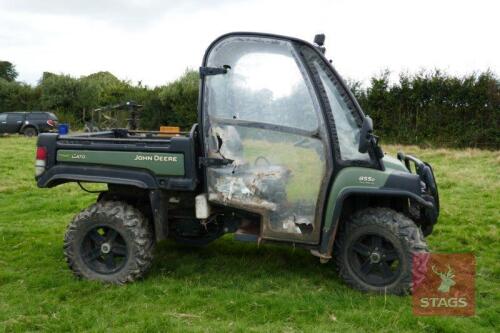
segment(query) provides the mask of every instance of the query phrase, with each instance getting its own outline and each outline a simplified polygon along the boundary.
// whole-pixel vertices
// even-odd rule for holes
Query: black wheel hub
[[[114,229],[108,226],[98,226],[89,230],[84,237],[81,246],[81,252],[83,260],[89,268],[98,273],[103,274],[111,274],[117,272],[126,264],[128,257],[128,247],[122,235]]]
[[[368,284],[376,286],[385,286],[395,281],[401,273],[401,255],[387,238],[377,234],[370,234],[360,236],[351,243],[348,249],[348,261],[354,272],[361,280]]]

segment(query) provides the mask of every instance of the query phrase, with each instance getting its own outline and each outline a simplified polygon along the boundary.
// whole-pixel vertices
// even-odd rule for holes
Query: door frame
[[[318,77],[312,73],[310,64],[306,60],[299,47],[306,47],[314,52],[327,68],[334,79],[351,104],[354,110],[360,118],[364,118],[365,116],[359,104],[354,96],[343,80],[324,55],[317,47],[306,41],[296,38],[273,34],[250,32],[232,32],[223,35],[214,40],[205,51],[202,63],[202,67],[206,67],[209,56],[214,47],[224,39],[237,36],[276,39],[290,42],[297,52],[311,82],[319,104],[321,114],[327,130],[326,136],[327,152],[327,157],[330,161],[331,170],[326,170],[325,178],[327,185],[324,190],[321,189],[316,206],[316,213],[320,221],[320,227],[319,240],[317,244],[320,244],[323,236],[329,230],[324,230],[327,205],[327,201],[337,175],[341,169],[354,165],[358,166],[378,169],[382,168],[378,159],[374,158],[374,153],[371,149],[369,150],[370,162],[366,163],[359,163],[362,161],[342,161],[340,157],[338,142],[333,115],[328,102],[324,88]],[[199,135],[202,157],[207,158],[205,147],[205,132],[208,128],[204,121],[204,96],[206,81],[204,76],[200,76],[200,81],[198,101],[198,120],[200,135]],[[206,168],[202,168],[203,191],[207,193],[207,175]]]
[[[0,113],[0,116],[4,115],[5,117],[6,118],[2,121],[0,118],[0,134],[8,133],[7,132],[7,118],[8,114],[6,113]]]
[[[22,127],[26,119],[26,115],[22,113],[14,112],[12,112],[7,114],[6,133],[15,134],[13,133],[18,133],[19,131]],[[9,123],[9,117],[11,118],[15,116],[16,116],[20,118],[13,123]]]

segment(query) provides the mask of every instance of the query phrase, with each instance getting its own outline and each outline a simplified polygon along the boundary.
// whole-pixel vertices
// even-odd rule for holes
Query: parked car
[[[58,119],[52,112],[37,112],[12,112],[0,113],[0,134],[9,133],[19,133],[29,137],[38,135],[39,133],[55,131],[57,128]]]

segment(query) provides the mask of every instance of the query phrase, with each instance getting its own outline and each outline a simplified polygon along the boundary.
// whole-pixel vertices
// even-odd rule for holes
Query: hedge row
[[[499,117],[500,111],[500,82],[497,76],[490,71],[459,77],[450,75],[439,71],[411,75],[401,74],[397,82],[391,83],[388,72],[372,79],[366,88],[358,82],[349,82],[350,86],[365,112],[373,118],[377,134],[386,142],[455,147],[474,147],[500,149]],[[153,88],[119,80],[108,72],[102,72],[79,78],[75,78],[65,75],[45,74],[36,86],[32,86],[0,78],[0,112],[16,110],[51,110],[56,112],[62,121],[70,122],[73,127],[83,126],[82,112],[101,106],[115,104],[129,99],[145,105],[141,117],[141,126],[146,129],[158,129],[160,125],[167,124],[180,126],[187,129],[197,120],[198,76],[195,71],[187,71],[179,79],[167,85]]]
[[[414,75],[401,74],[397,83],[390,84],[388,72],[372,80],[368,88],[361,90],[358,82],[350,85],[365,112],[373,118],[377,132],[387,141],[409,144],[418,144],[457,147],[473,147],[497,149],[500,147],[500,126],[499,122],[500,108],[500,81],[491,71],[459,77],[448,75],[440,71],[435,71],[431,73],[421,73]]]

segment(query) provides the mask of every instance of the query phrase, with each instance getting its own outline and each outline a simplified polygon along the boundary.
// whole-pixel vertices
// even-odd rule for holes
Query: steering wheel
[[[255,159],[254,164],[256,166],[258,166],[259,161],[261,161],[261,160],[265,162],[267,166],[270,166],[271,165],[270,161],[265,157],[263,156],[259,156]]]

